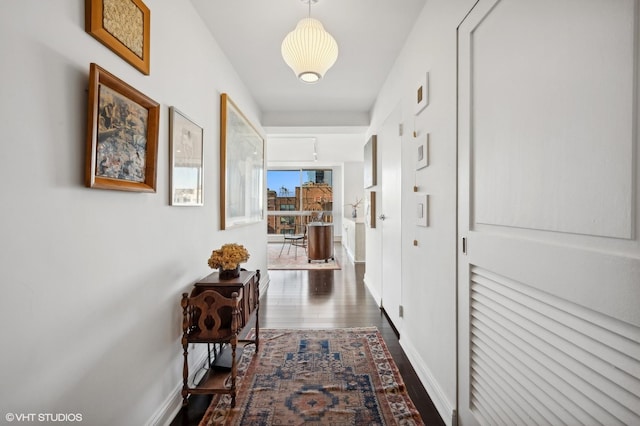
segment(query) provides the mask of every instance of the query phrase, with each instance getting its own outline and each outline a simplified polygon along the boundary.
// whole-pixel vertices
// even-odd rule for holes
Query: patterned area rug
[[[246,346],[239,364],[238,390],[236,408],[230,409],[231,398],[227,395],[215,396],[199,426],[225,425],[423,425],[421,418],[406,391],[403,381],[379,332],[375,327],[362,328],[319,330],[286,330],[266,329],[260,330],[260,346],[258,354],[254,356],[255,349],[253,345]]]
[[[297,247],[297,256],[295,246],[291,246],[290,250],[288,244],[282,247],[282,243],[268,243],[268,269],[273,270],[312,270],[316,269],[325,270],[331,270],[342,269],[337,261],[330,259],[326,262],[323,260],[314,260],[309,263],[307,255],[304,247]]]

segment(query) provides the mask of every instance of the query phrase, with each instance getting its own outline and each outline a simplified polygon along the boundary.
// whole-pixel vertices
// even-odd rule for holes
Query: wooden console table
[[[256,311],[256,344],[258,340],[258,332],[259,326],[258,321],[259,299],[259,289],[260,271],[248,271],[242,270],[238,278],[226,280],[220,280],[218,276],[218,272],[214,272],[194,284],[194,288],[191,293],[191,297],[196,296],[202,292],[208,290],[213,290],[226,297],[231,297],[232,292],[237,292],[243,300],[241,307],[241,326],[244,328],[248,323],[250,317],[254,310]]]
[[[257,354],[259,342],[259,295],[260,271],[248,271],[242,270],[238,278],[223,280],[219,279],[218,272],[214,272],[196,283],[190,294],[184,293],[182,302],[183,310],[183,336],[182,341],[184,358],[183,375],[183,405],[186,405],[188,394],[203,394],[230,393],[235,404],[235,385],[236,363],[235,350],[236,344],[255,344]],[[188,343],[225,344],[232,344],[232,369],[220,369],[214,368],[209,354],[209,368],[206,374],[197,385],[189,386],[188,381],[189,372],[188,357]],[[198,295],[210,294],[214,292],[227,299],[219,309],[214,305],[207,306],[208,312],[216,312],[212,318],[219,316],[220,324],[212,331],[200,330],[199,325],[199,315],[203,313],[196,305],[189,305],[193,299],[194,303]],[[238,334],[249,324],[251,315],[255,312],[255,336],[250,339],[238,339]],[[228,386],[225,382],[231,376],[232,385]]]

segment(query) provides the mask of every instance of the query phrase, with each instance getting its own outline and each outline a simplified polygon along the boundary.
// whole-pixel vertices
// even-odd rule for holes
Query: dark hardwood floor
[[[365,268],[363,264],[354,265],[349,261],[340,244],[335,244],[335,256],[342,268],[341,270],[290,271],[269,271],[270,281],[267,291],[260,297],[260,328],[337,328],[374,326],[379,329],[392,356],[400,371],[411,398],[427,425],[445,425],[399,344],[395,330],[384,314],[378,307],[363,282]],[[192,395],[188,407],[182,409],[173,420],[171,426],[190,426],[198,424],[209,404],[211,397],[202,395]]]

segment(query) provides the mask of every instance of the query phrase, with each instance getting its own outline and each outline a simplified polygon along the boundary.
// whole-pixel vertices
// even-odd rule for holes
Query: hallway
[[[297,271],[274,270],[268,272],[271,280],[267,291],[260,298],[260,328],[337,328],[374,326],[379,329],[398,367],[413,401],[427,425],[444,425],[441,419],[399,344],[394,330],[367,290],[363,282],[365,264],[353,265],[348,259],[341,245],[336,243],[334,247],[335,256],[342,268],[341,270]],[[181,425],[186,426],[197,425],[207,407],[210,396],[193,395],[187,411],[181,410],[171,424],[176,426]]]

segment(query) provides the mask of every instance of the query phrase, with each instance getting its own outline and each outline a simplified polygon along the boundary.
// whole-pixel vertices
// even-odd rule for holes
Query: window
[[[333,205],[332,170],[318,169],[300,169],[296,170],[267,170],[268,201],[268,234],[278,234],[289,233],[296,223],[301,224],[307,223],[312,215],[317,216],[321,214],[325,221],[331,221]],[[283,218],[292,218],[295,222],[283,222]],[[277,212],[287,212],[286,216]],[[292,217],[291,212],[298,212]]]

